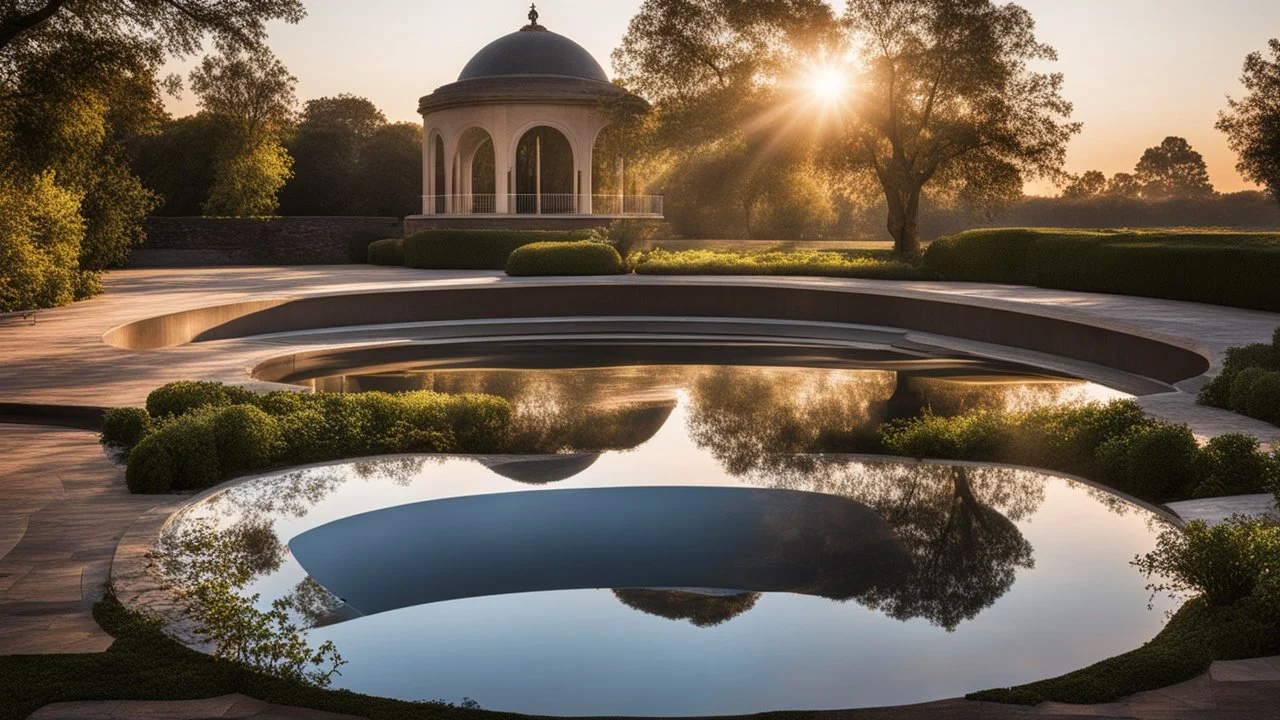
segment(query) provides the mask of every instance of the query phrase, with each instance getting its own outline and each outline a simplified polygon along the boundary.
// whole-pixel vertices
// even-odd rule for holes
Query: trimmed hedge
[[[506,266],[506,273],[511,276],[530,276],[613,275],[622,274],[625,270],[623,260],[615,248],[604,243],[589,241],[570,242],[540,242],[522,246],[511,253]]]
[[[1276,330],[1272,344],[1254,344],[1228,349],[1222,371],[1199,392],[1198,403],[1227,409],[1280,426],[1280,329]]]
[[[342,394],[275,392],[262,395],[213,383],[183,382],[158,388],[148,399],[148,406],[164,411],[163,420],[137,442],[129,455],[125,478],[131,492],[152,493],[202,489],[244,473],[282,465],[296,465],[361,456],[419,452],[497,453],[505,449],[512,408],[506,400],[489,395],[449,395],[431,392]]]
[[[1001,282],[1032,285],[1048,288],[1144,296],[1267,310],[1280,310],[1280,242],[1280,234],[1213,231],[1096,231],[1016,229],[973,230],[935,241],[926,249],[923,261],[926,271],[944,280]]]
[[[842,277],[897,280],[919,279],[922,275],[916,267],[898,260],[867,252],[809,251],[736,252],[732,251],[699,250],[669,251],[658,249],[635,255],[636,274],[675,275],[777,275]]]
[[[108,409],[104,414],[100,439],[103,444],[119,446],[129,450],[152,430],[152,417],[145,408],[124,407]]]
[[[404,239],[393,238],[373,242],[368,246],[366,256],[368,264],[387,266],[404,266]]]
[[[352,263],[362,264],[368,262],[368,248],[376,239],[365,237],[352,237],[348,242],[348,257]]]
[[[979,412],[953,417],[928,416],[888,422],[880,428],[881,444],[888,453],[907,457],[997,462],[1047,468],[1095,479],[1123,492],[1156,503],[1218,494],[1218,490],[1239,494],[1263,493],[1280,484],[1280,462],[1260,451],[1257,442],[1229,436],[1200,449],[1188,427],[1148,419],[1140,406],[1134,401],[1117,401],[1104,405],[1094,403],[1078,407],[1040,409],[1024,413],[1006,414]]]
[[[539,242],[555,242],[575,240],[573,233],[549,231],[431,230],[419,232],[405,239],[404,247],[404,263],[407,267],[422,269],[479,269],[502,270],[506,268],[509,257],[517,248]]]

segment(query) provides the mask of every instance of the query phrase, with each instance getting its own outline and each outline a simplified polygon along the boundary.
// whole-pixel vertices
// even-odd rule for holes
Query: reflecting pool
[[[439,369],[346,375],[345,389],[416,389],[493,392],[511,398],[530,442],[563,437],[557,455],[461,457],[401,456],[312,467],[250,479],[186,507],[165,530],[162,547],[196,527],[211,526],[241,540],[237,558],[255,577],[242,591],[263,606],[292,593],[315,644],[331,639],[348,662],[333,686],[403,699],[474,700],[487,709],[562,715],[700,715],[914,703],[1053,676],[1136,647],[1157,634],[1171,605],[1159,597],[1149,609],[1145,580],[1127,563],[1152,548],[1163,523],[1155,514],[1096,488],[1048,474],[1008,468],[913,463],[847,455],[884,418],[983,407],[1001,410],[1114,396],[1103,388],[1065,379],[984,368],[906,370],[661,364],[563,369]]]

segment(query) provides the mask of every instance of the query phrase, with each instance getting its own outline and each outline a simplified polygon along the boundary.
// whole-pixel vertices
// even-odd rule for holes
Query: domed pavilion
[[[439,227],[562,229],[597,226],[616,218],[662,218],[662,197],[625,193],[634,180],[626,175],[625,158],[596,159],[597,141],[609,122],[612,108],[645,102],[611,82],[601,65],[581,45],[538,24],[537,8],[531,8],[528,25],[485,46],[464,66],[456,82],[440,87],[419,101],[424,127],[423,214],[406,219],[408,231]],[[608,187],[608,193],[597,193],[595,187]]]

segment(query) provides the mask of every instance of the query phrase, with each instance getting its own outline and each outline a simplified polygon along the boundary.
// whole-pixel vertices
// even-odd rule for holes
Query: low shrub
[[[617,250],[610,245],[591,241],[571,242],[540,242],[522,246],[511,253],[506,266],[507,275],[514,276],[614,275],[624,273],[624,264]]]
[[[742,252],[707,250],[668,251],[660,249],[641,253],[635,257],[635,271],[639,274],[672,275],[779,275],[841,277],[897,280],[916,279],[922,276],[917,268],[905,262],[865,252],[800,251]]]
[[[152,428],[152,419],[146,408],[125,407],[108,409],[104,414],[100,440],[105,444],[118,446],[129,449],[136,445]]]
[[[1260,452],[1259,440],[1251,436],[1240,434],[1227,434],[1211,439],[1200,451],[1199,483],[1191,493],[1192,497],[1202,498],[1270,492],[1280,485],[1280,461],[1276,456]]]
[[[1257,368],[1273,370],[1280,370],[1280,345],[1253,344],[1245,346],[1228,348],[1221,372],[1201,390],[1198,399],[1200,403],[1223,408],[1230,408],[1230,390],[1235,377],[1241,372],[1250,368]]]
[[[367,251],[367,262],[373,265],[404,267],[404,239],[386,239],[377,241],[369,245]]]
[[[1280,424],[1280,371],[1268,370],[1256,367],[1252,367],[1237,373],[1232,381],[1228,397],[1228,407],[1238,413],[1274,424]]]
[[[909,457],[1000,462],[1046,468],[1091,478],[1143,499],[1158,502],[1220,494],[1239,494],[1263,491],[1275,483],[1279,465],[1260,450],[1256,439],[1239,436],[1225,436],[1200,449],[1189,427],[1154,421],[1133,401],[1116,401],[1106,404],[1093,403],[1075,407],[1043,408],[1023,413],[1000,414],[983,411],[949,417],[927,414],[923,417],[892,421],[880,426],[880,445],[886,453]]]
[[[538,242],[555,242],[576,240],[572,233],[548,231],[433,230],[426,230],[404,239],[404,264],[408,267],[422,269],[483,269],[500,270],[505,269],[510,255],[519,247]]]
[[[925,271],[944,280],[1000,282],[1036,285],[1040,287],[1156,297],[1268,310],[1280,310],[1280,284],[1273,281],[1280,273],[1280,235],[1273,233],[1161,230],[1127,231],[1099,231],[1009,228],[970,231],[932,242],[923,257]]]
[[[1199,483],[1198,468],[1199,448],[1191,429],[1184,425],[1156,423],[1107,440],[1098,447],[1097,456],[1103,467],[1103,480],[1109,484],[1139,497],[1157,502],[1185,498]]]
[[[202,408],[191,413],[173,418],[139,441],[130,453],[126,469],[126,484],[132,493],[161,493],[210,487],[221,480],[217,443],[213,428],[214,414],[218,412],[218,408]]]
[[[1134,560],[1133,564],[1153,582],[1148,588],[1154,593],[1168,593],[1175,598],[1198,595],[1214,606],[1229,606],[1251,596],[1262,579],[1280,572],[1280,525],[1270,519],[1250,519],[1237,517],[1217,525],[1209,525],[1202,521],[1193,521],[1183,529],[1174,528],[1161,532],[1155,550]]]
[[[167,384],[151,392],[146,399],[146,408],[152,417],[158,420],[163,420],[181,415],[203,407],[218,407],[251,402],[257,397],[252,391],[215,382],[201,381],[180,381]]]
[[[129,456],[126,478],[131,491],[153,493],[205,488],[244,473],[280,465],[295,465],[361,456],[417,452],[497,453],[506,450],[512,406],[500,397],[479,394],[453,395],[431,392],[342,394],[275,392],[262,395],[214,383],[185,383],[170,384],[151,393],[157,408],[167,411],[166,418],[138,441]],[[180,414],[172,411],[179,407],[188,408]]]

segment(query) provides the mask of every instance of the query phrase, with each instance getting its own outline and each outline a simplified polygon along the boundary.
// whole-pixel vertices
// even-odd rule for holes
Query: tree
[[[206,56],[190,76],[192,88],[203,110],[233,122],[245,143],[249,144],[270,135],[279,136],[291,122],[296,101],[295,92],[296,80],[270,50],[263,48],[243,50],[235,46],[223,46],[220,53]]]
[[[1106,195],[1117,198],[1130,199],[1138,198],[1142,190],[1142,185],[1133,174],[1125,173],[1117,173],[1107,182]]]
[[[992,205],[1018,197],[1027,178],[1060,175],[1068,140],[1081,129],[1078,123],[1067,122],[1073,106],[1061,96],[1063,76],[1032,71],[1029,63],[1056,60],[1055,49],[1035,39],[1032,15],[1016,4],[997,5],[989,0],[850,0],[846,16],[867,69],[859,85],[858,107],[848,117],[841,156],[850,172],[871,167],[888,203],[888,228],[899,254],[911,256],[919,253],[919,212],[924,188],[970,205]]]
[[[1185,138],[1169,136],[1158,146],[1147,149],[1135,167],[1135,179],[1141,187],[1142,198],[1149,200],[1164,200],[1201,198],[1213,196],[1215,192],[1209,179],[1207,167],[1201,154],[1193,150]]]
[[[1062,197],[1076,199],[1094,197],[1106,193],[1108,182],[1106,176],[1100,171],[1092,170],[1078,176],[1073,176],[1067,186],[1063,189]]]
[[[1227,135],[1230,148],[1240,156],[1236,168],[1244,177],[1265,186],[1272,197],[1280,203],[1280,39],[1271,39],[1269,43],[1271,60],[1260,52],[1251,53],[1245,61],[1242,82],[1248,94],[1241,99],[1228,98],[1228,108],[1220,114],[1216,127]]]
[[[213,185],[201,210],[206,216],[257,217],[274,215],[278,209],[277,195],[291,175],[292,160],[282,145],[270,138],[264,138],[247,145],[237,145],[231,154],[219,162]]]
[[[351,213],[361,215],[404,217],[421,212],[422,144],[422,128],[417,123],[389,123],[374,131],[362,148],[351,185],[350,196]]]
[[[632,112],[632,131],[606,138],[600,161],[624,148],[641,155],[638,161],[679,191],[668,192],[668,209],[677,224],[692,223],[684,228],[711,226],[721,233],[740,228],[750,235],[767,204],[793,211],[798,205],[783,198],[793,187],[781,181],[801,168],[812,168],[816,139],[813,108],[804,106],[809,97],[797,98],[795,83],[818,57],[839,55],[843,40],[830,5],[822,0],[768,0],[746,3],[739,0],[645,0],[613,57],[620,83],[652,102],[653,114],[640,122]],[[715,177],[716,193],[688,194],[690,176]],[[602,189],[616,187],[614,169],[602,164],[596,168]],[[830,216],[830,199],[823,199],[814,215]],[[807,216],[801,225],[815,224]],[[650,141],[660,137],[661,147]],[[628,154],[629,165],[637,159]]]
[[[236,135],[230,123],[207,112],[199,113],[165,122],[158,133],[136,139],[132,144],[132,165],[145,184],[164,198],[163,205],[156,211],[156,215],[175,216],[192,216],[199,215],[214,183],[221,149],[232,145]]]
[[[10,0],[9,7],[0,13],[0,53],[20,42],[27,42],[47,29],[72,27],[89,28],[115,35],[126,41],[145,44],[156,51],[188,55],[198,51],[205,34],[220,40],[248,46],[260,45],[266,36],[266,22],[277,19],[296,24],[306,15],[301,0],[131,0],[124,2],[113,0]]]
[[[292,120],[296,80],[267,48],[242,49],[225,45],[219,54],[207,56],[191,74],[191,82],[202,109],[231,127],[231,137],[218,151],[212,188],[201,209],[204,214],[236,217],[273,215],[279,209],[278,194],[291,175],[292,161],[281,142]]]
[[[306,103],[296,132],[287,147],[295,162],[295,175],[281,193],[281,211],[287,215],[338,215],[351,214],[355,176],[362,152],[376,131],[387,123],[384,114],[367,99],[350,95],[313,99]]]
[[[6,177],[0,180],[0,312],[6,312],[54,306],[70,302],[81,294],[78,289],[82,281],[76,263],[80,251],[84,221],[78,213],[80,197],[56,184],[53,173],[48,171],[25,182]]]

